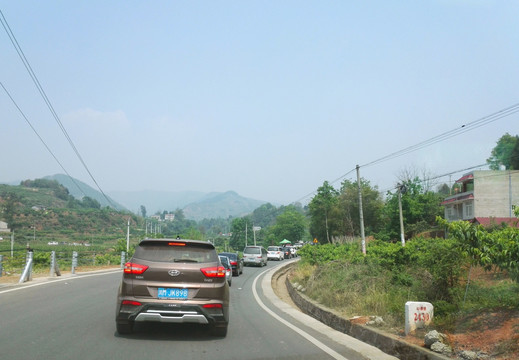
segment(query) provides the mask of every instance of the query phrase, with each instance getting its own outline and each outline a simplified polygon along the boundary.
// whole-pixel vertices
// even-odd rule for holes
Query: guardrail
[[[32,279],[33,258],[33,254],[32,250],[27,252],[26,263],[23,272],[18,283],[22,283],[27,281],[31,281]]]
[[[72,251],[72,253],[58,253],[52,250],[49,254],[49,259],[45,256],[35,256],[34,250],[30,249],[28,251],[20,252],[8,258],[4,255],[0,255],[0,278],[4,274],[16,274],[21,273],[19,283],[31,281],[34,267],[38,260],[50,267],[49,277],[61,276],[60,266],[60,262],[64,265],[70,264],[71,268],[71,273],[75,274],[77,268],[81,265],[87,266],[90,265],[96,265],[96,253],[88,252],[80,253],[76,251]],[[120,267],[124,269],[124,265],[127,260],[127,255],[123,250],[115,259],[120,260]],[[40,263],[39,269],[41,270],[42,264]]]

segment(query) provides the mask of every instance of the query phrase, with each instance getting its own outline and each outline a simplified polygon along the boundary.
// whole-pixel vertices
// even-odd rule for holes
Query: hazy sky
[[[388,1],[0,1],[0,9],[62,123],[94,178],[103,190],[234,191],[247,197],[285,205],[315,191],[325,180],[356,179],[352,169],[487,116],[519,102],[519,2],[486,0]],[[505,133],[519,134],[519,112],[397,158],[361,168],[361,176],[386,191],[397,183],[399,174],[410,168],[433,176],[459,171],[451,180],[461,176],[463,169],[485,163],[498,139]],[[36,88],[3,27],[0,27],[0,81],[70,175],[95,187]],[[0,128],[1,150],[0,182],[31,179],[64,172],[5,93],[0,87]]]

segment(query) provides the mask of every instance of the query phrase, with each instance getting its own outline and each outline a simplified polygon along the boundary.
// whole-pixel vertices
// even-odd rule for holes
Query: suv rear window
[[[244,250],[244,254],[261,254],[261,251],[259,247],[246,247]]]
[[[207,245],[203,244],[193,244],[188,243],[184,246],[169,245],[167,242],[143,242],[135,250],[134,258],[159,262],[190,262],[197,263],[218,262],[218,256],[213,246],[209,242]]]

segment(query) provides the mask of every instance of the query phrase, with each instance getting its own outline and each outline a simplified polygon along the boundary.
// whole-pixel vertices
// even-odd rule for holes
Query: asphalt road
[[[122,272],[99,273],[76,276],[43,283],[0,289],[0,358],[5,359],[130,359],[252,359],[394,359],[374,348],[324,326],[280,301],[273,292],[269,282],[274,268],[288,262],[270,262],[267,267],[260,268],[246,267],[242,275],[233,278],[231,290],[231,303],[229,331],[226,338],[213,338],[204,327],[167,324],[150,324],[138,325],[134,334],[122,337],[116,333],[114,317],[116,293]]]

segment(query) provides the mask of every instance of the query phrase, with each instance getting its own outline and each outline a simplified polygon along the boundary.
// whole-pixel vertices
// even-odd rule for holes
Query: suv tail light
[[[123,300],[122,303],[122,305],[140,306],[143,304],[137,301],[125,300]]]
[[[231,260],[230,263],[232,265],[237,265],[237,261],[235,261]]]
[[[141,274],[145,272],[149,267],[147,265],[143,265],[135,263],[127,262],[124,267],[124,273],[127,274]]]
[[[214,267],[204,268],[200,269],[203,274],[207,277],[215,277],[219,278],[227,276],[226,275],[226,271],[225,267],[221,266],[218,266]]]
[[[217,308],[222,309],[223,307],[223,305],[219,303],[213,303],[209,304],[205,304],[201,307],[209,309],[212,308]]]

